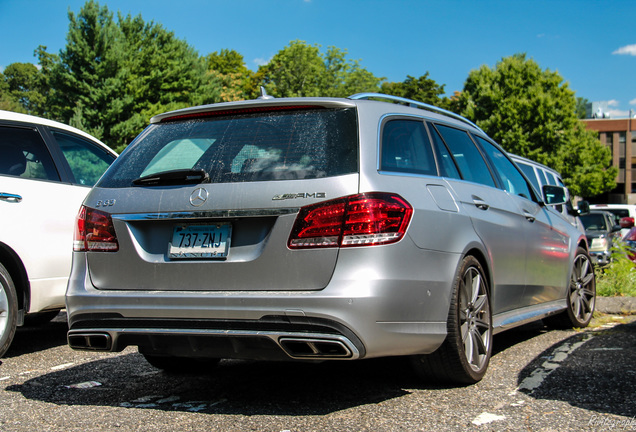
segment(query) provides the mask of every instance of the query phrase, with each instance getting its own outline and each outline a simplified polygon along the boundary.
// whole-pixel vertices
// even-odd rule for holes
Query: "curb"
[[[636,314],[636,297],[596,297],[596,303],[595,310],[598,312],[608,314]]]

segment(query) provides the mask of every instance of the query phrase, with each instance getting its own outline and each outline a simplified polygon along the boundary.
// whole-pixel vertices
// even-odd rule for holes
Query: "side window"
[[[390,120],[384,124],[382,131],[381,148],[381,158],[380,169],[384,171],[401,172],[430,175],[437,175],[437,171],[435,161],[430,143],[423,121],[398,119],[400,120]]]
[[[511,194],[520,196],[530,200],[534,198],[529,186],[522,174],[506,156],[502,152],[489,142],[479,137],[475,137],[485,152],[492,162],[502,182],[504,189]]]
[[[440,125],[435,125],[439,131],[451,152],[456,162],[463,179],[477,183],[495,187],[495,183],[492,177],[489,169],[481,154],[466,132],[458,129]]]
[[[541,186],[538,181],[538,179],[533,166],[520,162],[516,162],[519,167],[526,175],[533,185],[537,191],[541,191]]]
[[[437,151],[441,174],[444,177],[461,179],[461,176],[453,159],[453,158],[438,132],[434,127],[430,127],[431,134],[435,150]]]
[[[549,184],[544,172],[544,170],[540,169],[537,170],[537,171],[539,175],[539,179],[541,183],[542,187],[543,185],[547,185]],[[541,189],[542,188],[538,189],[541,190]]]
[[[35,129],[6,126],[0,126],[0,175],[5,175],[29,179],[35,179],[59,181],[60,178],[50,154],[41,136]]]
[[[114,159],[112,156],[93,144],[81,138],[72,135],[57,131],[52,132],[63,154],[69,165],[75,179],[75,183],[80,185],[93,186],[112,162]]]
[[[547,179],[549,185],[558,185],[558,184],[554,175],[550,172],[545,172]]]

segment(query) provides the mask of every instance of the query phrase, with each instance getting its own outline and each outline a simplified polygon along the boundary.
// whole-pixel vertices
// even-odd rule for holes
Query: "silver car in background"
[[[209,369],[221,358],[280,360],[350,360],[387,356],[408,356],[417,373],[425,378],[461,383],[477,383],[485,374],[491,354],[493,334],[544,317],[555,326],[587,326],[595,306],[595,280],[585,236],[552,207],[566,202],[564,187],[545,185],[540,196],[503,150],[469,120],[432,106],[386,95],[361,94],[346,98],[271,98],[196,107],[157,115],[111,167],[88,196],[78,216],[73,268],[67,292],[70,347],[83,350],[119,351],[133,344],[151,364],[169,371]]]

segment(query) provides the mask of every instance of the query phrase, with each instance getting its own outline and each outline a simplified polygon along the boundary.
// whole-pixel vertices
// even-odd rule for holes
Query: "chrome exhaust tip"
[[[68,335],[68,344],[71,348],[79,350],[104,351],[110,351],[112,348],[112,338],[110,334],[106,333],[76,333]]]
[[[340,340],[312,338],[302,338],[287,337],[280,338],[278,342],[281,347],[290,357],[295,358],[328,359],[337,359],[354,358],[354,351],[349,348],[346,343]]]

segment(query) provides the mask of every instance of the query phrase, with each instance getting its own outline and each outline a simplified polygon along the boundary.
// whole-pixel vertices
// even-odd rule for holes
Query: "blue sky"
[[[523,51],[544,69],[558,71],[576,95],[590,100],[607,102],[613,117],[627,116],[630,109],[636,110],[636,29],[633,18],[636,14],[636,0],[521,0],[443,1],[421,0],[184,0],[99,0],[113,12],[142,16],[144,20],[160,23],[193,46],[202,56],[228,47],[242,54],[248,67],[254,71],[294,39],[321,45],[324,51],[329,45],[347,50],[349,59],[357,59],[369,71],[390,81],[403,81],[407,75],[418,77],[426,72],[450,94],[461,89],[470,71],[484,65],[494,67],[501,58]],[[85,0],[0,0],[0,70],[13,62],[36,62],[33,52],[38,45],[46,45],[49,52],[57,53],[64,48],[68,25],[68,11],[79,12]]]

